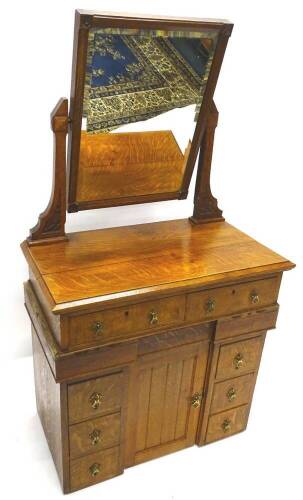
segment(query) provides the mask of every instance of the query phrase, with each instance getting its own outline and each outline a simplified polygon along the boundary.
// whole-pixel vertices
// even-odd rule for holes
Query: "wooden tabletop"
[[[32,270],[40,280],[52,299],[54,312],[62,312],[89,304],[157,293],[163,294],[188,287],[207,286],[221,282],[268,274],[289,269],[295,266],[291,262],[262,245],[226,222],[220,222],[198,225],[194,225],[186,219],[91,231],[70,233],[67,241],[30,246],[24,241],[22,248]]]

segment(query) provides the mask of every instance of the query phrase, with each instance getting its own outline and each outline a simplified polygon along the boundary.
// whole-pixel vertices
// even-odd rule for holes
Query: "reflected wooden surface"
[[[185,165],[185,159],[171,131],[160,131],[102,134],[91,134],[81,131],[80,161],[77,190],[77,201],[103,200],[156,193],[177,192],[181,187]]]

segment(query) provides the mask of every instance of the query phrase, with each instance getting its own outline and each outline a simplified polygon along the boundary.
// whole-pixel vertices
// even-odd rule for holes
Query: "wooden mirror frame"
[[[68,179],[68,193],[67,208],[68,212],[75,212],[83,210],[150,202],[178,199],[186,199],[188,191],[197,156],[206,126],[208,116],[212,106],[213,97],[228,39],[231,33],[233,25],[226,21],[182,18],[123,16],[87,11],[77,10],[75,14],[75,24],[71,91],[69,123],[67,167]],[[202,31],[210,29],[218,31],[218,39],[209,75],[195,129],[180,190],[176,192],[140,195],[102,200],[96,200],[77,202],[76,196],[79,161],[82,116],[88,40],[88,33],[91,28],[116,28],[179,31]]]
[[[194,211],[190,221],[195,224],[199,224],[223,220],[222,211],[218,208],[217,201],[212,194],[210,186],[210,178],[212,155],[215,131],[218,120],[218,112],[213,99],[213,95],[220,70],[228,39],[234,26],[226,21],[151,17],[147,18],[134,16],[127,17],[109,14],[105,14],[83,11],[76,11],[71,97],[70,104],[70,110],[68,114],[68,99],[61,97],[51,114],[51,127],[54,139],[53,176],[52,190],[49,202],[46,208],[39,216],[37,224],[31,229],[27,241],[28,245],[40,245],[47,241],[56,243],[68,239],[65,230],[66,212],[105,207],[186,198],[197,155],[200,150],[199,156],[194,201]],[[72,171],[76,144],[80,145],[82,109],[82,97],[79,101],[79,91],[83,92],[85,73],[86,49],[89,29],[94,26],[99,27],[117,27],[140,28],[171,30],[203,30],[210,27],[218,29],[218,39],[216,49],[195,130],[181,189],[176,193],[157,194],[146,196],[109,200],[105,203],[75,203],[75,195],[76,179]],[[67,166],[66,161],[66,134],[69,133]]]

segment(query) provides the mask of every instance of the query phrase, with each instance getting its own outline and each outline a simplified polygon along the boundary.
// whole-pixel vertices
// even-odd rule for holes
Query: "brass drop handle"
[[[89,435],[90,441],[91,439],[91,444],[94,446],[98,444],[101,438],[101,431],[97,429],[94,429]]]
[[[205,309],[206,313],[210,313],[214,311],[215,310],[215,306],[216,304],[214,299],[210,298],[205,302]]]
[[[191,403],[192,407],[197,408],[199,408],[201,405],[202,398],[202,394],[196,393],[192,396],[191,401]]]
[[[255,291],[253,291],[250,295],[250,300],[252,304],[258,304],[260,299],[259,300],[259,296],[257,292]]]
[[[95,463],[89,467],[89,471],[92,477],[94,477],[100,473],[101,469],[101,465],[99,463]]]
[[[226,395],[229,402],[231,402],[235,400],[236,399],[237,391],[232,387],[227,391]]]
[[[232,423],[230,419],[226,419],[222,422],[222,426],[221,426],[224,433],[229,432],[231,429],[231,423]]]
[[[237,370],[244,366],[244,358],[242,354],[240,353],[238,353],[235,357],[233,361],[236,370],[237,368]]]
[[[103,399],[103,395],[100,393],[95,392],[90,396],[89,400],[91,405],[93,409],[97,409],[99,408],[101,404]]]
[[[158,313],[156,311],[152,310],[151,312],[150,310],[150,325],[154,325],[158,323],[159,319],[158,317]]]
[[[100,336],[102,333],[104,328],[104,324],[100,321],[95,321],[92,325],[92,329],[96,337]]]

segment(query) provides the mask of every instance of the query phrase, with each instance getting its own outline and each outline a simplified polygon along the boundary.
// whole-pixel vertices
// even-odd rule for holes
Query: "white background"
[[[113,500],[118,498],[178,500],[190,498],[225,499],[285,498],[302,499],[302,313],[302,89],[302,16],[299,1],[257,0],[247,2],[231,0],[180,1],[156,0],[149,2],[130,0],[93,1],[23,0],[1,6],[1,192],[1,402],[0,421],[1,437],[0,494],[3,499],[28,496],[33,500],[62,498],[59,482],[36,413],[34,392],[29,320],[23,306],[22,282],[27,279],[27,267],[19,246],[49,199],[52,172],[52,136],[49,126],[49,114],[59,97],[69,95],[74,11],[76,7],[169,15],[229,18],[235,25],[227,50],[215,97],[221,115],[216,137],[212,179],[213,190],[228,221],[296,263],[298,268],[284,275],[279,300],[281,307],[277,330],[268,333],[248,429],[245,433],[203,448],[196,447],[126,470],[123,476],[73,494],[74,498]],[[190,216],[192,209],[192,194],[188,200],[102,210],[68,215],[68,231]]]

